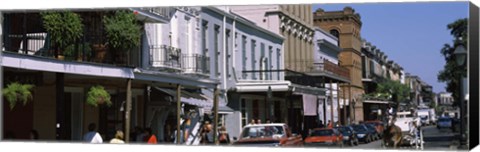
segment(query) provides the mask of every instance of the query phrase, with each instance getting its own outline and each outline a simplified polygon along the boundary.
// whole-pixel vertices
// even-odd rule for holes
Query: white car
[[[409,112],[397,112],[397,119],[396,117],[395,125],[396,125],[401,128],[402,132],[410,132],[412,123],[414,119],[411,113]]]

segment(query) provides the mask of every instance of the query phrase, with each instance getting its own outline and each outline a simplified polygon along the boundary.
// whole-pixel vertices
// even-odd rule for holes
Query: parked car
[[[446,128],[451,128],[453,123],[453,122],[452,118],[446,117],[442,117],[438,119],[437,122],[437,129]]]
[[[305,140],[304,142],[305,146],[320,146],[324,145],[327,146],[336,146],[343,147],[343,136],[341,132],[334,128],[318,128],[311,130],[308,136]]]
[[[272,124],[264,124],[248,125],[242,128],[241,136],[238,140],[233,143],[233,145],[244,146],[303,146],[303,139],[301,135],[292,134],[291,131],[287,125],[283,123],[274,123]]]
[[[376,129],[376,127],[372,124],[364,124],[370,132],[372,136],[372,140],[374,141],[380,139],[380,136]]]
[[[334,128],[336,129],[342,133],[343,137],[344,144],[347,144],[351,146],[358,145],[359,142],[355,133],[354,129],[350,126],[340,126],[342,127],[338,127]]]
[[[380,138],[383,136],[383,132],[385,128],[385,126],[383,122],[378,120],[375,120],[371,121],[367,121],[364,123],[368,124],[372,124],[374,125],[376,129],[378,134],[379,134]]]
[[[361,125],[361,124],[359,125],[352,125],[352,127],[354,130],[358,140],[361,142],[366,143],[368,143],[372,141],[372,137],[371,133],[365,125]]]

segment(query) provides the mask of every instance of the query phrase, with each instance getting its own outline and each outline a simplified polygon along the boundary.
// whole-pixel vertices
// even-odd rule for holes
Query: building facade
[[[362,71],[361,48],[362,44],[361,39],[360,32],[362,24],[359,14],[355,13],[351,7],[345,7],[344,10],[340,11],[325,12],[324,10],[320,9],[316,10],[313,14],[313,21],[314,26],[318,27],[328,32],[337,37],[339,41],[339,45],[342,50],[339,55],[340,65],[348,68],[350,72],[350,76],[351,84],[347,87],[351,90],[353,107],[351,115],[355,117],[351,119],[357,122],[362,121],[364,116],[363,111],[362,96],[364,93],[362,82]]]

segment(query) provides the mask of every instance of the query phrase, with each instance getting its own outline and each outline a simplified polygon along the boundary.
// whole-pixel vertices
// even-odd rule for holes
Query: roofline
[[[235,21],[239,21],[239,22],[258,30],[272,36],[277,38],[281,40],[285,40],[286,39],[282,36],[278,34],[268,30],[255,24],[251,21],[247,19],[240,15],[236,14],[231,11],[227,12],[213,6],[206,6],[208,7],[203,7],[209,9],[215,12],[230,18],[234,20]]]

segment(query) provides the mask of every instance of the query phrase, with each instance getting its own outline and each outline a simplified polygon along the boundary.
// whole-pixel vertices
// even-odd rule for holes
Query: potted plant
[[[74,43],[83,36],[83,26],[81,17],[77,14],[69,11],[65,11],[63,12],[42,12],[41,14],[43,22],[43,26],[46,30],[50,37],[52,43],[52,47],[54,50],[56,58],[63,60],[64,56],[63,55],[63,50],[65,50],[67,46]]]
[[[96,107],[100,104],[106,104],[107,106],[111,106],[112,104],[110,94],[105,90],[103,86],[98,85],[90,88],[89,92],[87,94],[87,104]]]
[[[88,58],[91,56],[91,47],[89,43],[84,43],[83,46],[81,45],[76,46],[75,44],[71,44],[66,47],[64,52],[65,60],[72,60],[83,61],[83,54],[85,54],[85,57]],[[85,48],[82,48],[83,47]]]
[[[9,105],[10,109],[13,109],[17,103],[17,101],[23,102],[23,105],[26,105],[28,101],[32,99],[32,94],[31,90],[34,86],[35,85],[27,84],[21,84],[17,82],[12,82],[14,83],[10,83],[7,87],[3,89],[3,95],[5,99],[9,102]]]
[[[121,56],[126,56],[127,58],[123,60],[129,60],[128,57],[129,50],[134,48],[140,45],[141,31],[141,26],[137,22],[134,14],[129,11],[121,10],[119,11],[115,11],[115,13],[111,15],[104,16],[103,22],[107,39],[106,45],[112,50],[113,56],[113,62],[115,62],[115,58],[118,54]]]

